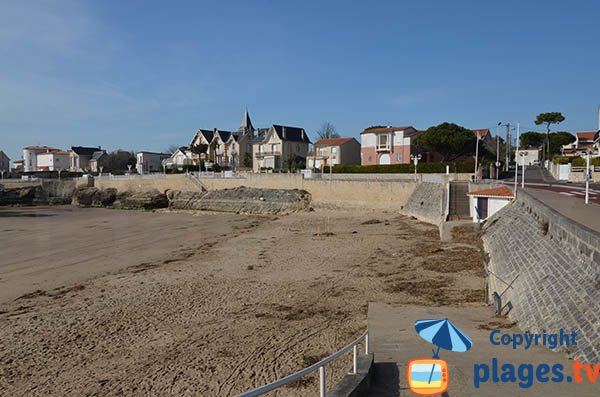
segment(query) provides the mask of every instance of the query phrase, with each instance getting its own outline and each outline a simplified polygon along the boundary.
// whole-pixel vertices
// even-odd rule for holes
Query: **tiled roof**
[[[342,145],[353,140],[355,140],[355,138],[351,137],[347,138],[339,138],[319,139],[316,143],[315,141],[314,145],[331,146],[337,146]]]
[[[288,141],[299,142],[303,142],[310,143],[310,140],[304,129],[296,127],[277,125],[273,124],[273,127],[279,138]],[[285,137],[283,136],[285,131]]]
[[[38,150],[55,151],[61,151],[61,149],[59,149],[47,146],[30,146],[23,148],[26,150]]]
[[[43,153],[38,153],[38,155],[52,154],[53,155],[70,155],[70,152],[62,150],[54,150]]]
[[[476,191],[469,192],[466,194],[472,196],[493,197],[504,197],[513,198],[513,192],[505,186],[493,188],[487,189]]]
[[[391,127],[386,127],[367,129],[360,133],[362,134],[369,133],[380,133],[389,132],[400,131],[410,129],[414,129],[414,127],[410,126],[389,126]]]
[[[88,147],[76,146],[72,146],[71,149],[73,152],[79,155],[90,156],[92,156],[94,152],[95,152],[102,149],[99,147]]]
[[[576,134],[578,139],[589,140],[594,140],[596,133],[595,131],[590,131],[592,132],[577,132]]]

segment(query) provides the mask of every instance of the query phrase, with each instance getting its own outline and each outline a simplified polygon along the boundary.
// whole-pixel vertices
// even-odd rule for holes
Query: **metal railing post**
[[[365,354],[368,355],[369,353],[369,335],[370,334],[366,333],[365,338]]]
[[[326,379],[325,366],[321,366],[320,368],[319,366],[320,384],[320,397],[325,397],[326,389]]]
[[[357,365],[358,347],[359,346],[355,345],[353,347],[353,369],[352,374],[355,375],[357,374]]]

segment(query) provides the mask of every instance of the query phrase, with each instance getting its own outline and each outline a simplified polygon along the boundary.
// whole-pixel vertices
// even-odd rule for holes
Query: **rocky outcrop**
[[[236,188],[210,191],[202,194],[200,192],[195,199],[191,200],[188,206],[198,210],[254,214],[273,214],[306,211],[310,209],[311,196],[307,191],[296,189],[272,189],[248,188],[243,186]]]
[[[41,191],[41,187],[37,186],[31,186],[33,187],[13,188],[7,189],[0,191],[0,206],[11,205],[33,205],[38,203],[40,196],[43,196],[43,192]]]
[[[169,204],[167,197],[164,193],[162,193],[157,190],[149,190],[151,191],[136,192],[128,191],[116,193],[116,200],[114,203],[114,208],[127,209],[142,209],[149,210],[154,209],[167,208]]]
[[[112,206],[115,202],[117,198],[117,190],[113,188],[100,189],[93,187],[82,186],[74,190],[71,204],[83,207],[105,207]]]

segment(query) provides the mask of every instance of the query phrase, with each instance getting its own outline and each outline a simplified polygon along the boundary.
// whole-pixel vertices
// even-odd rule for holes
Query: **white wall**
[[[70,168],[71,162],[71,158],[69,154],[45,153],[41,153],[37,155],[37,167],[38,169],[47,167],[49,171],[62,170],[66,170]]]
[[[509,204],[512,199],[510,198],[498,198],[488,197],[488,211],[487,218],[481,220],[487,219],[500,210],[500,209]],[[476,211],[475,207],[477,204],[477,197],[469,196],[470,212],[473,222],[477,223],[478,221],[477,211]]]

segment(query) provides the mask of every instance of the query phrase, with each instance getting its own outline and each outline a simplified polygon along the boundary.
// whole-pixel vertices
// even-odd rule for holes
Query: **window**
[[[380,150],[389,150],[391,145],[391,139],[389,135],[387,134],[379,134],[381,135],[377,135],[377,149]]]
[[[337,147],[333,147],[332,146],[331,151],[333,154],[337,153]]]
[[[397,162],[401,162],[402,160],[402,154],[403,153],[399,152],[396,154],[396,158]]]

